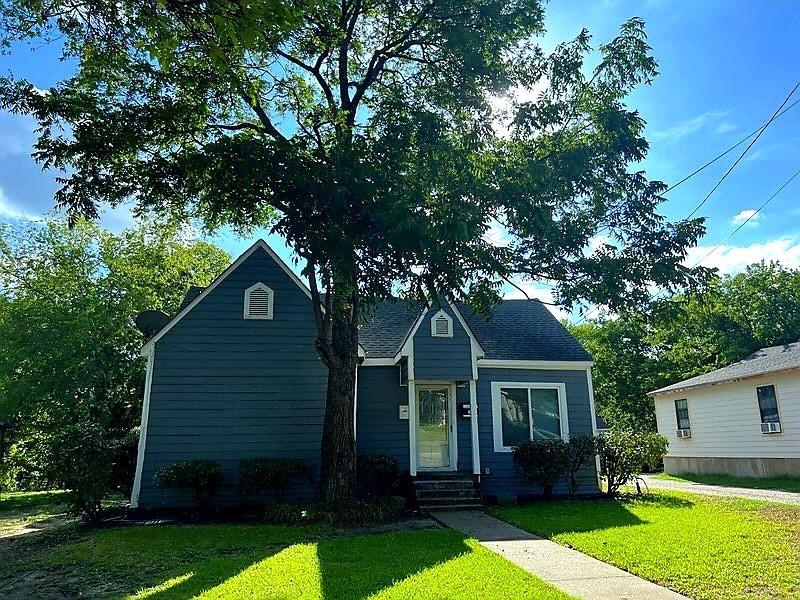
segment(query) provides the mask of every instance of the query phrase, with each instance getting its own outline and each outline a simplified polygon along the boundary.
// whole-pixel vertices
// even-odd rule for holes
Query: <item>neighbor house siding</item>
[[[142,509],[191,501],[153,487],[153,475],[158,466],[184,460],[205,459],[218,461],[223,466],[225,483],[218,495],[218,503],[235,503],[239,460],[251,457],[291,457],[318,465],[326,386],[326,370],[313,346],[316,333],[310,299],[265,251],[258,249],[156,343],[140,502]],[[272,320],[244,320],[243,315],[244,290],[257,282],[265,282],[275,293]],[[305,482],[292,491],[293,496],[310,496],[315,486]]]
[[[472,378],[472,364],[470,339],[451,308],[449,306],[442,308],[453,321],[453,337],[432,337],[431,332],[431,318],[441,309],[435,308],[428,311],[416,332],[413,341],[413,367],[415,380],[430,380],[443,381],[464,380]]]
[[[656,414],[659,432],[668,438],[669,446],[666,464],[672,459],[712,458],[755,459],[794,459],[796,472],[800,473],[800,387],[800,371],[770,376],[762,376],[744,381],[702,387],[689,391],[659,395],[655,400]],[[760,416],[756,393],[756,386],[776,385],[782,433],[765,435],[760,432]],[[676,433],[677,427],[674,400],[683,398],[687,399],[692,438],[678,439]],[[691,461],[675,461],[675,464],[690,465]]]
[[[502,497],[539,494],[541,490],[537,486],[524,484],[518,477],[511,452],[495,452],[494,447],[491,386],[493,382],[564,383],[566,387],[566,399],[570,437],[582,435],[592,435],[592,419],[586,370],[533,370],[486,368],[479,368],[479,378],[477,382],[477,394],[479,421],[479,437],[481,468],[483,472],[488,468],[491,473],[482,475],[481,482],[481,494]],[[579,476],[580,484],[579,493],[588,494],[598,492],[597,479],[594,462],[583,470]],[[567,487],[563,480],[555,488],[554,493],[567,493]]]
[[[400,374],[398,366],[359,367],[358,375],[357,432],[356,440],[358,454],[384,454],[395,457],[399,462],[401,470],[409,470],[409,421],[399,419],[400,405],[408,405],[408,387],[401,387],[399,379]]]

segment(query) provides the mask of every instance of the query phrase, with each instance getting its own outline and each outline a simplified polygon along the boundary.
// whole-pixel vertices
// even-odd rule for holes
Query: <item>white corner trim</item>
[[[274,292],[271,288],[262,282],[258,282],[244,290],[243,314],[243,318],[247,320],[273,320]],[[250,309],[250,300],[251,296],[254,291],[265,291],[267,294],[267,311],[266,315],[252,315]]]
[[[594,365],[593,361],[566,361],[522,360],[490,359],[480,359],[476,365],[480,368],[495,368],[518,369],[564,370],[584,370]]]
[[[159,340],[169,331],[187,314],[208,295],[258,249],[264,250],[283,270],[306,295],[311,299],[311,293],[309,289],[278,255],[268,246],[264,240],[259,239],[241,255],[191,302],[169,321],[155,336],[145,343],[141,350],[141,354],[145,356],[155,344]]]
[[[587,367],[586,370],[587,382],[589,399],[591,419],[592,434],[595,438],[597,435],[596,408],[593,386],[592,371],[591,367]]]
[[[139,504],[139,499],[141,488],[143,467],[145,455],[147,435],[147,431],[149,420],[150,401],[152,384],[155,350],[153,347],[146,356],[146,374],[140,428],[134,484],[132,490],[130,504],[130,508],[137,508]]]
[[[479,418],[478,411],[476,385],[476,380],[470,380],[468,384],[469,385],[470,407],[470,412],[471,416],[470,421],[472,448],[472,456],[473,474],[480,475],[481,471],[479,444],[479,425],[478,420]]]
[[[431,337],[448,338],[453,338],[453,319],[442,309],[441,309],[430,318]],[[446,333],[442,334],[437,333],[436,328],[436,322],[442,318],[446,319],[447,329]]]
[[[560,435],[566,442],[569,438],[569,419],[565,383],[535,382],[504,382],[492,381],[491,386],[492,414],[494,453],[512,453],[512,448],[503,445],[502,434],[501,393],[501,388],[534,389],[556,389],[558,394]],[[529,428],[533,429],[533,421],[529,413]],[[530,412],[530,394],[529,396],[529,410]]]
[[[411,476],[417,476],[417,439],[416,430],[417,426],[416,403],[416,398],[415,381],[409,378],[408,385],[408,407],[409,417],[408,421],[409,433],[409,471]]]

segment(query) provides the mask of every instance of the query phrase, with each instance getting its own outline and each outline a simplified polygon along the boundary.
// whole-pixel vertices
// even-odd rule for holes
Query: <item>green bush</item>
[[[264,520],[269,523],[278,524],[304,524],[320,522],[335,526],[364,526],[396,521],[402,513],[405,503],[403,498],[392,496],[388,496],[338,505],[316,504],[293,504],[277,503],[267,506],[264,511]]]
[[[551,497],[556,483],[560,480],[567,470],[568,452],[567,443],[560,439],[550,440],[530,440],[523,443],[513,449],[513,457],[520,475],[525,482],[540,485],[545,497]]]
[[[360,495],[367,498],[388,496],[400,483],[400,473],[399,464],[396,458],[381,454],[358,455],[357,462],[357,476]]]
[[[208,498],[214,495],[219,487],[223,482],[223,472],[220,464],[214,461],[206,460],[196,460],[179,462],[159,467],[154,475],[155,485],[162,488],[189,489],[194,492],[196,503],[201,506],[205,505]]]
[[[245,497],[267,492],[273,493],[279,502],[283,501],[288,486],[295,477],[302,476],[308,477],[309,481],[313,480],[314,467],[298,460],[275,458],[256,458],[241,460],[239,467],[239,495]]]
[[[585,466],[595,461],[596,452],[596,442],[594,437],[590,436],[576,436],[571,438],[567,443],[566,472],[566,477],[570,495],[574,496],[577,492],[579,485],[577,478],[578,472]]]
[[[600,459],[601,475],[607,480],[607,494],[612,496],[617,494],[621,486],[637,479],[646,464],[657,464],[666,455],[668,443],[665,437],[657,433],[637,432],[626,430],[612,430],[597,438],[597,448]]]

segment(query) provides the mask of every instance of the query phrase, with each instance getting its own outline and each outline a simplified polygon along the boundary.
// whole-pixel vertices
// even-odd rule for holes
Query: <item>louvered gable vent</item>
[[[453,334],[452,329],[452,320],[448,314],[442,310],[440,310],[431,318],[431,335],[434,337],[452,337]]]
[[[244,319],[272,319],[273,313],[273,308],[274,294],[271,288],[262,283],[258,283],[245,290],[244,307]]]

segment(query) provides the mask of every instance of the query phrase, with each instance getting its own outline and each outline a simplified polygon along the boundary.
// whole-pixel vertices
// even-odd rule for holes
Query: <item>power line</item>
[[[798,81],[787,96],[782,103],[759,132],[731,166],[714,186],[711,190],[697,206],[692,211],[685,219],[691,218],[708,200],[735,168],[768,127],[777,117],[780,112],[800,86],[800,81]]]
[[[768,204],[800,174],[800,169],[799,169],[787,180],[755,211],[750,215],[721,242],[712,248],[712,250],[696,263],[691,267],[694,268],[698,266],[724,245],[750,221],[758,215],[764,207]]]
[[[668,193],[704,170],[728,154],[733,150],[758,133],[766,128],[769,121],[747,135],[715,157],[701,166],[665,190],[664,194]],[[800,99],[798,99],[778,113],[774,120],[776,120],[800,103]]]

